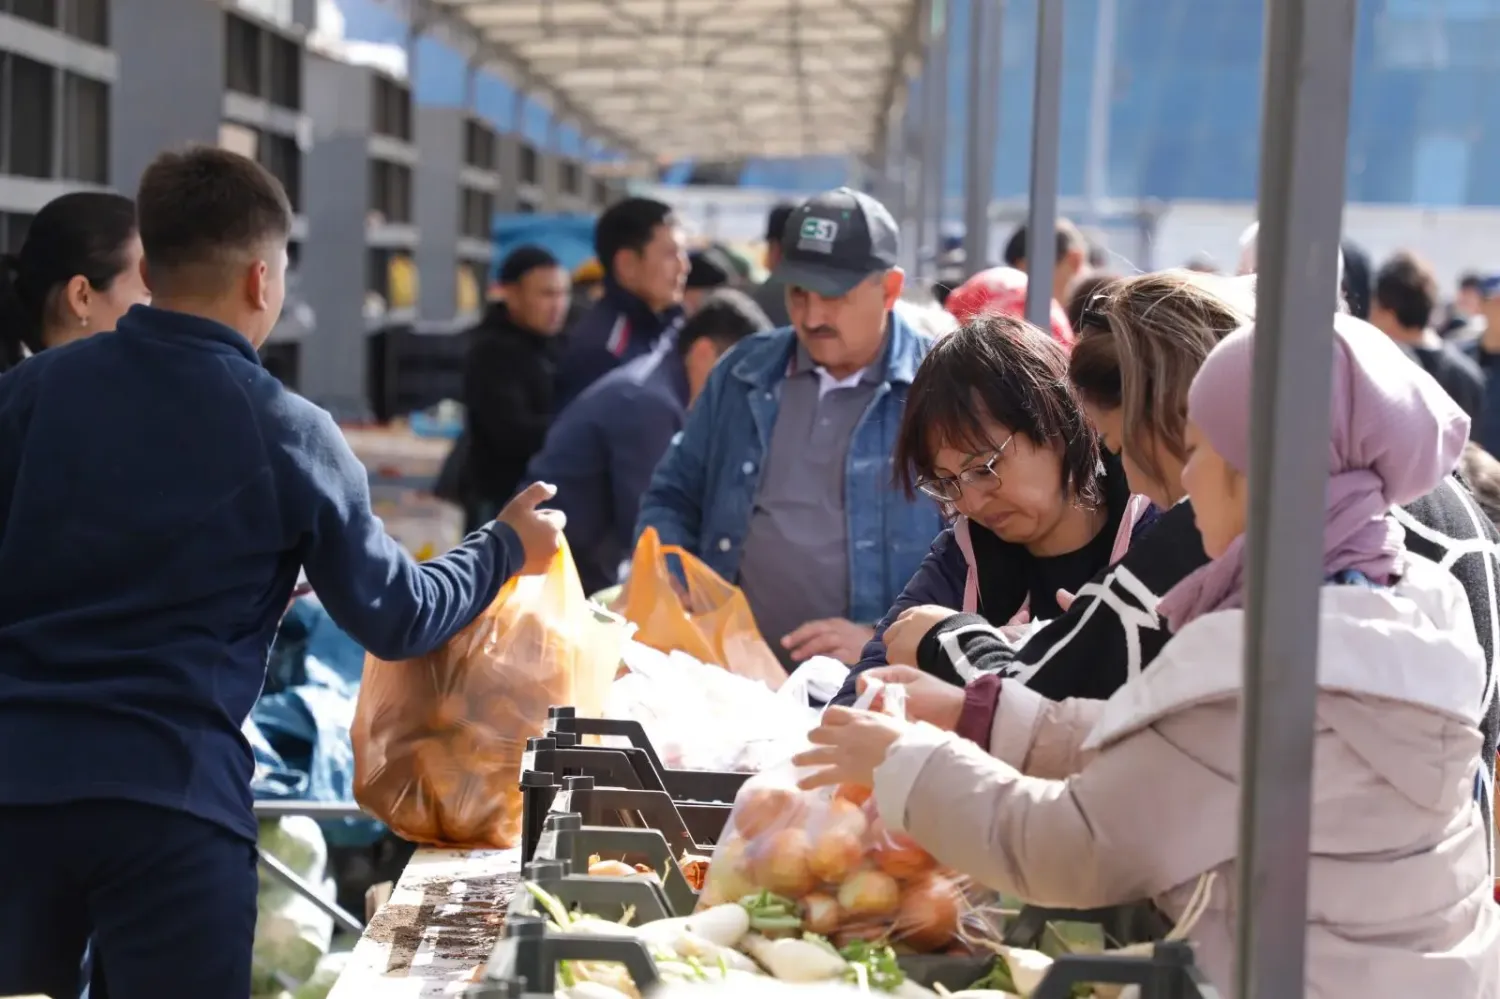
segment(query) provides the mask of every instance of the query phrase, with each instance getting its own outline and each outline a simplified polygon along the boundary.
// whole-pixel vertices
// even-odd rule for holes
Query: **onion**
[[[838,902],[846,914],[851,917],[884,916],[894,912],[900,904],[900,888],[895,879],[881,872],[867,870],[855,874],[841,885],[838,894]]]
[[[755,892],[756,887],[750,875],[750,866],[746,841],[734,836],[717,847],[709,865],[702,903],[713,904],[736,901]]]
[[[822,833],[813,843],[808,859],[810,871],[820,882],[834,884],[841,883],[859,868],[864,858],[864,848],[859,836],[843,830],[833,830]]]
[[[836,799],[847,801],[856,805],[864,805],[870,798],[872,794],[872,789],[864,786],[851,784],[842,784],[836,789]]]
[[[902,834],[885,830],[874,841],[869,851],[870,857],[883,872],[901,880],[913,879],[934,869],[936,865],[934,858],[911,838]]]
[[[838,928],[842,917],[842,913],[836,900],[830,895],[820,892],[807,895],[802,901],[804,929],[809,932],[827,936],[835,932]]]
[[[798,828],[781,830],[754,844],[751,850],[752,876],[758,887],[789,898],[798,899],[807,894],[816,886],[816,879],[809,867],[811,846],[806,833]]]
[[[633,876],[640,873],[635,867],[616,860],[601,860],[590,864],[588,870],[589,876],[612,876],[616,877]]]
[[[815,837],[831,833],[844,833],[859,838],[865,836],[869,824],[861,807],[845,800],[834,798],[829,802],[827,807],[812,825]]]
[[[892,937],[919,952],[929,952],[947,945],[956,935],[959,920],[958,887],[948,879],[935,875],[909,885],[901,898],[893,926]]]
[[[874,923],[867,923],[858,925],[842,925],[832,938],[833,945],[841,949],[855,942],[883,943],[887,935],[887,929],[882,925]]]
[[[797,825],[801,813],[805,808],[796,790],[780,787],[745,787],[737,797],[732,818],[733,827],[746,839],[756,839],[777,827]]]

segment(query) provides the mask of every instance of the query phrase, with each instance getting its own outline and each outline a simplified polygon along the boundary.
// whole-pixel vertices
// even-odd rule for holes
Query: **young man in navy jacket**
[[[559,518],[534,508],[553,491],[539,485],[443,557],[418,565],[388,536],[370,510],[366,473],[327,414],[289,392],[261,366],[257,353],[282,309],[291,210],[280,185],[255,162],[215,148],[165,154],[147,169],[137,195],[145,274],[155,304],[130,311],[113,332],[39,355],[0,380],[0,882],[0,994],[77,995],[80,960],[90,937],[111,999],[165,996],[247,998],[257,891],[251,752],[240,729],[262,687],[269,648],[301,568],[336,621],[378,657],[396,660],[428,652],[475,618],[513,573],[543,568],[558,546]]]

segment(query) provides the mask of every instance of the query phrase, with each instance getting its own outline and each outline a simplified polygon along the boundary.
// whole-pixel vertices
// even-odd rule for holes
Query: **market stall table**
[[[504,911],[519,877],[519,851],[465,851],[421,849],[413,856],[388,901],[372,918],[328,999],[425,999],[458,996],[478,977],[476,971],[486,962],[501,931]]]

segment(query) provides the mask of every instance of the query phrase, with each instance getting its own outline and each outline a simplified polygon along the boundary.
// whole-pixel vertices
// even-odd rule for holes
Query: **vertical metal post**
[[[1308,868],[1318,640],[1329,422],[1328,401],[1332,359],[1326,331],[1335,312],[1340,229],[1345,190],[1346,151],[1356,0],[1268,0],[1263,75],[1258,300],[1254,365],[1247,545],[1244,704],[1238,943],[1234,994],[1244,999],[1279,999],[1304,993]]]
[[[993,0],[970,0],[966,159],[965,174],[965,271],[969,276],[977,273],[989,265],[989,209],[993,194],[993,181],[998,133],[998,70],[1001,54],[998,43],[999,24],[1003,17],[1003,8]]]
[[[1097,227],[1103,222],[1103,208],[1108,192],[1109,154],[1116,34],[1117,0],[1099,0],[1090,95],[1088,142],[1085,181],[1085,197],[1087,217],[1091,225]]]
[[[931,222],[928,210],[934,173],[931,135],[936,126],[933,111],[932,91],[937,70],[939,40],[936,33],[935,12],[924,52],[923,66],[920,81],[920,107],[915,117],[916,170],[914,200],[914,244],[911,250],[911,279],[920,280],[923,269],[923,251],[927,243]]]
[[[938,256],[943,242],[943,224],[946,216],[949,89],[951,73],[951,59],[955,46],[947,0],[937,0],[935,8],[938,25],[938,39],[935,50],[935,71],[932,77],[932,104],[929,110],[932,120],[932,127],[930,203],[928,209],[932,216],[930,254],[926,257],[929,267],[929,277],[935,276]]]
[[[1033,110],[1029,208],[1026,235],[1026,258],[1028,277],[1026,316],[1029,322],[1043,329],[1049,328],[1055,258],[1055,238],[1059,176],[1060,106],[1061,71],[1063,55],[1063,0],[1037,0],[1037,37]]]
[[[902,262],[909,279],[915,280],[917,268],[918,250],[925,225],[922,219],[922,193],[925,189],[924,170],[920,155],[920,136],[912,121],[913,112],[920,112],[920,107],[913,104],[909,95],[900,112],[900,187],[902,202]]]

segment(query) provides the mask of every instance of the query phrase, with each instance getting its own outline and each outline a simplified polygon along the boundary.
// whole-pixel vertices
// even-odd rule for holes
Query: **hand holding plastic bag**
[[[355,755],[355,800],[402,837],[415,842],[466,847],[507,848],[519,841],[521,809],[518,779],[526,738],[542,734],[549,705],[575,705],[584,715],[598,715],[603,694],[617,667],[622,633],[599,624],[584,595],[566,546],[556,553],[546,575],[517,577],[507,582],[489,608],[439,650],[418,659],[394,664],[367,656],[351,737]]]
[[[916,952],[931,952],[952,945],[967,905],[961,879],[939,868],[934,858],[908,837],[885,828],[866,787],[850,785],[803,791],[797,785],[810,771],[787,764],[749,779],[738,794],[724,835],[712,860],[702,902],[706,906],[765,893],[796,904],[801,931],[829,936],[837,946],[856,940],[883,940]],[[887,710],[898,710],[900,697],[886,697]]]

